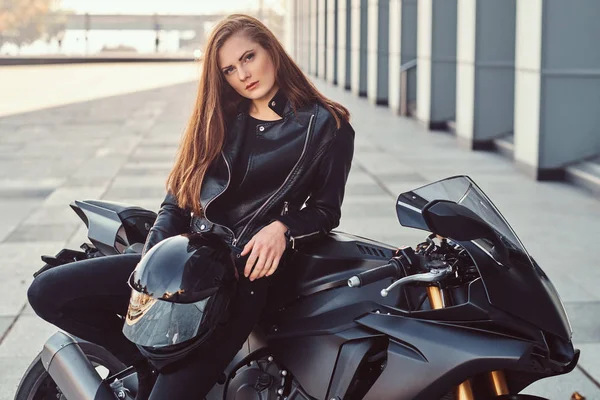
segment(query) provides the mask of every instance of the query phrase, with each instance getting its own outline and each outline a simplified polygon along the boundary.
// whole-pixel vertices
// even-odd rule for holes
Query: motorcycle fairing
[[[365,396],[364,400],[401,399],[428,400],[441,397],[464,380],[466,376],[473,376],[483,372],[518,368],[519,362],[530,355],[533,348],[533,344],[488,332],[478,331],[449,324],[445,324],[395,315],[370,313],[357,320],[359,324],[389,336],[390,340],[387,353],[387,364],[383,372]]]
[[[399,195],[396,208],[398,217],[401,225],[431,232],[424,214],[428,206],[437,200],[445,200],[455,202],[468,208],[475,213],[497,233],[500,242],[504,244],[509,255],[510,265],[499,264],[491,255],[495,249],[483,240],[454,241],[467,249],[474,260],[482,278],[491,304],[525,321],[530,321],[542,329],[569,341],[572,333],[566,313],[556,290],[544,272],[529,255],[514,231],[484,192],[468,176],[457,176],[438,181]]]

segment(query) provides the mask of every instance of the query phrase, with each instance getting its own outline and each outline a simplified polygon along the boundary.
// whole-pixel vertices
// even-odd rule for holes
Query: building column
[[[307,73],[309,68],[308,55],[308,45],[309,47],[308,38],[308,24],[306,8],[306,2],[302,1],[298,1],[299,26],[298,41],[300,48],[299,50],[297,62],[303,71]]]
[[[303,42],[303,27],[304,21],[302,13],[303,13],[302,8],[301,1],[298,0],[295,2],[296,6],[296,18],[295,20],[296,28],[295,47],[296,45],[295,58],[296,62],[302,67],[303,49],[302,50]]]
[[[338,60],[338,26],[337,28],[338,13],[337,9],[338,5],[338,0],[327,0],[327,38],[326,61],[326,78],[329,83],[337,84],[337,76],[338,70],[337,66]]]
[[[457,0],[418,0],[417,83],[417,105],[416,116],[431,129],[446,129],[448,121],[455,119],[456,88],[456,49],[457,27]]]
[[[390,0],[389,19],[389,50],[390,54],[389,63],[389,106],[393,113],[399,113],[401,98],[401,66],[408,62],[417,59],[417,0]],[[407,82],[407,102],[416,101],[416,67],[408,71]]]
[[[600,10],[600,2],[593,0],[580,0],[576,2],[567,2],[556,0],[518,0],[517,7],[515,72],[514,140],[515,146],[514,158],[517,164],[531,177],[542,180],[561,177],[563,166],[600,153],[600,114],[597,109],[600,102],[600,51],[597,41],[600,36],[600,25],[597,21]]]
[[[401,48],[401,6],[402,0],[390,0],[389,9],[389,97],[389,106],[393,113],[398,113],[400,105],[400,76],[401,58],[400,54]]]
[[[295,39],[297,35],[296,27],[297,13],[296,14],[297,0],[289,0],[285,2],[286,7],[285,20],[283,45],[287,53],[293,58],[297,59],[295,52],[296,52]]]
[[[337,40],[337,49],[338,53],[337,64],[337,82],[339,86],[350,91],[351,63],[351,0],[337,0],[338,7],[337,8],[338,15],[337,22],[338,31]]]
[[[367,54],[368,65],[367,69],[368,73],[367,87],[368,97],[369,101],[373,104],[388,105],[389,67],[389,0],[368,0],[368,43]]]
[[[351,17],[352,15],[351,46],[351,90],[353,94],[358,95],[365,98],[367,94],[367,58],[368,54],[367,49],[368,17],[368,0],[352,0]]]
[[[326,54],[328,45],[327,40],[327,0],[317,0],[318,5],[317,8],[317,21],[318,25],[317,29],[318,33],[317,38],[318,59],[317,70],[317,77],[324,79],[326,75],[327,63],[326,65],[327,56]]]
[[[309,72],[312,76],[317,74],[318,60],[318,38],[317,40],[318,32],[318,21],[317,17],[318,11],[317,7],[318,3],[318,0],[308,0],[309,4],[310,34],[309,32],[310,39],[309,42],[309,64],[310,62]]]
[[[514,113],[514,66],[515,44],[516,0],[491,1],[487,0],[458,0],[458,17],[457,60],[456,133],[460,143],[469,148],[478,149],[490,147],[492,139],[513,131]]]

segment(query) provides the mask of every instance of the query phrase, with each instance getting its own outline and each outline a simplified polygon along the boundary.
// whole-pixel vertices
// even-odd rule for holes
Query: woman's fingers
[[[274,259],[269,270],[266,272],[265,276],[269,276],[273,274],[277,269],[280,261],[281,256],[279,256]]]
[[[242,253],[239,255],[243,256],[247,255],[252,249],[254,245],[255,241],[254,236],[244,247]]]
[[[257,248],[253,248],[247,261],[245,267],[244,271],[244,275],[245,277],[249,277],[254,266],[258,259],[258,252]]]
[[[240,256],[250,255],[247,260],[244,271],[244,276],[252,281],[263,277],[272,275],[278,267],[280,259],[285,251],[285,237],[276,225],[271,224],[258,232],[244,247]]]
[[[263,248],[261,248],[258,256],[258,260],[254,269],[252,273],[249,278],[251,282],[261,276],[261,272],[264,270],[266,261],[268,261],[269,257],[268,256],[267,249]]]
[[[271,256],[265,262],[264,267],[259,273],[259,274],[256,279],[259,279],[265,277],[268,272],[271,268],[273,263],[273,257]]]

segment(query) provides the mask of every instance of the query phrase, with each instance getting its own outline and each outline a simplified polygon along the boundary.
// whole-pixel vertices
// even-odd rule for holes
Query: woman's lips
[[[257,86],[259,82],[257,81],[246,87],[247,90],[252,90],[257,87]]]

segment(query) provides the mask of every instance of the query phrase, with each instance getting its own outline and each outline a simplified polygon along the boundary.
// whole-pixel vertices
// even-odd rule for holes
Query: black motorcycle
[[[570,323],[555,288],[493,204],[470,178],[458,175],[399,195],[396,206],[400,224],[432,233],[414,248],[399,248],[341,232],[332,232],[328,237],[294,250],[290,262],[295,265],[271,294],[274,299],[250,337],[208,396],[208,400],[409,399],[541,399],[518,393],[536,380],[573,371],[580,353],[572,347]],[[23,376],[15,399],[126,399],[135,397],[137,381],[133,368],[123,365],[104,348],[60,332],[52,336]],[[46,264],[40,271],[77,260],[120,253],[139,252],[156,215],[142,208],[104,201],[75,201],[71,206],[88,227],[91,244],[82,245],[82,252],[64,249],[54,257],[42,257]]]

